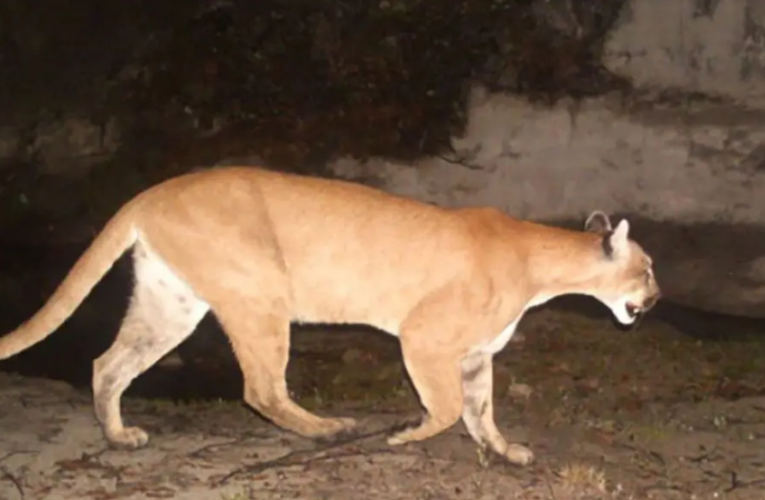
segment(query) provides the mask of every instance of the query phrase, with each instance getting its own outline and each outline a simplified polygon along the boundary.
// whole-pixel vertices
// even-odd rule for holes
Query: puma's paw
[[[408,442],[409,440],[397,434],[392,436],[388,437],[386,441],[389,446],[396,446],[404,444]]]
[[[349,432],[356,428],[357,423],[355,419],[351,418],[329,418],[325,419],[321,419],[319,425],[306,433],[309,437],[319,438],[330,437]]]
[[[349,432],[355,429],[357,425],[356,419],[350,418],[336,418],[332,427],[330,434],[336,434],[340,433]]]
[[[504,454],[506,459],[510,462],[519,465],[529,465],[534,459],[534,453],[528,448],[519,444],[509,444]]]
[[[145,431],[138,427],[127,427],[116,432],[112,432],[107,438],[112,445],[119,448],[136,449],[144,447],[149,442],[149,436]]]
[[[405,427],[401,430],[388,437],[386,441],[389,446],[397,446],[405,444],[417,440],[416,432],[419,428],[415,426],[413,427]]]
[[[335,443],[354,438],[356,434],[356,429],[357,423],[355,419],[349,418],[338,418],[336,419],[330,419],[332,425],[324,426],[321,431],[313,434],[312,439],[320,443],[327,443],[325,444]]]

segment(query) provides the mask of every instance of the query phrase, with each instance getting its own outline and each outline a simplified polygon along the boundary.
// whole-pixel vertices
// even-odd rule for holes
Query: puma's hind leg
[[[93,363],[93,385],[95,413],[107,440],[113,445],[130,448],[139,448],[148,442],[148,433],[137,427],[125,427],[122,420],[120,400],[123,393],[134,379],[149,368],[191,334],[198,323],[209,309],[208,305],[197,297],[190,287],[175,275],[171,269],[156,255],[139,242],[134,251],[135,284],[131,301],[117,337],[112,346]]]
[[[420,329],[406,328],[401,333],[402,352],[406,369],[426,413],[419,426],[400,431],[387,439],[389,445],[397,445],[424,440],[442,432],[458,422],[462,412],[463,402],[460,356],[449,349],[433,349],[428,344],[432,340],[431,332]]]
[[[289,394],[286,381],[286,371],[289,357],[290,337],[290,320],[279,300],[262,297],[250,298],[232,296],[213,309],[230,340],[244,377],[244,400],[254,409],[280,427],[306,437],[325,437],[353,429],[355,420],[347,418],[322,418],[307,411],[294,402]]]

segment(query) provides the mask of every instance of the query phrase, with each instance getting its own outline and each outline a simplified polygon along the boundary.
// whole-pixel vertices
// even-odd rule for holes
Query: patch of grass
[[[562,486],[572,491],[595,491],[602,493],[606,493],[606,479],[605,474],[602,470],[590,465],[578,462],[572,462],[561,467],[557,474]]]
[[[146,401],[147,405],[156,410],[182,409],[187,410],[203,410],[217,408],[229,408],[240,407],[243,403],[239,400],[230,401],[219,398],[214,400],[201,399],[185,400],[168,399],[162,398],[157,398]]]
[[[243,491],[232,494],[221,494],[220,499],[223,500],[249,500],[254,497],[249,494]]]
[[[654,423],[647,423],[632,425],[625,431],[630,435],[633,440],[645,444],[649,442],[662,441],[669,439],[672,435],[670,429],[665,425],[659,422]]]

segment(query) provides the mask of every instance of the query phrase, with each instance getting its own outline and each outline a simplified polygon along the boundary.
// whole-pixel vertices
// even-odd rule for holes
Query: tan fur
[[[109,442],[130,447],[143,446],[149,438],[142,429],[123,426],[119,397],[133,380],[190,335],[207,310],[213,310],[228,335],[244,375],[246,402],[278,425],[305,436],[327,436],[353,427],[353,420],[316,417],[293,402],[288,393],[284,374],[289,357],[289,322],[367,323],[400,337],[405,364],[427,414],[420,425],[390,437],[394,445],[435,436],[462,418],[472,438],[515,463],[528,463],[534,455],[523,446],[506,442],[494,423],[492,401],[492,356],[506,344],[525,310],[564,293],[590,294],[608,305],[622,322],[631,323],[625,304],[645,312],[659,297],[649,258],[629,237],[626,220],[613,229],[604,213],[595,212],[586,223],[590,231],[570,231],[513,219],[497,210],[485,208],[443,209],[350,183],[283,174],[254,168],[228,167],[180,176],[148,189],[126,204],[110,221],[42,309],[18,329],[0,339],[0,360],[9,357],[44,339],[64,322],[125,249],[134,247],[136,282],[129,308],[114,345],[94,362],[93,390],[97,417]],[[614,249],[610,257],[603,248]]]

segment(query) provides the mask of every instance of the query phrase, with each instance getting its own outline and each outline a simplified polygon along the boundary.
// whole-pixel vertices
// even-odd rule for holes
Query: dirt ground
[[[315,442],[283,432],[247,409],[232,390],[242,388],[233,358],[214,368],[201,363],[156,366],[135,383],[123,405],[127,421],[144,427],[153,435],[149,446],[136,452],[108,449],[94,420],[88,386],[8,373],[0,375],[0,499],[128,499],[151,498],[206,499],[332,498],[429,499],[649,499],[761,499],[765,497],[765,346],[761,324],[688,313],[669,305],[661,308],[634,331],[621,331],[600,307],[587,300],[564,301],[529,314],[522,322],[519,337],[498,355],[495,370],[496,420],[507,438],[530,444],[538,460],[527,468],[513,467],[480,454],[460,423],[443,435],[419,444],[390,449],[383,440],[390,429],[419,417],[419,406],[402,369],[396,340],[376,332],[360,329],[296,328],[289,384],[299,403],[319,413],[360,417],[362,436],[343,442]],[[186,387],[201,387],[195,398],[193,388],[184,401],[170,399],[168,380],[183,378]]]

